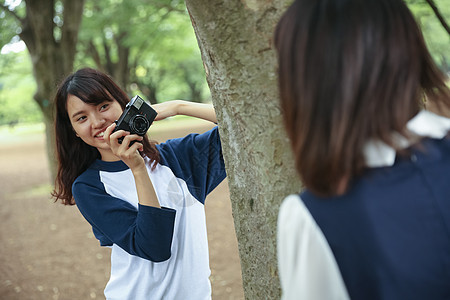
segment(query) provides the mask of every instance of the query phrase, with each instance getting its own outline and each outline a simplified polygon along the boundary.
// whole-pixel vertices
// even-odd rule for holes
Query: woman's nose
[[[93,128],[99,128],[103,127],[105,123],[105,119],[103,117],[99,116],[96,116],[92,118],[92,124]]]

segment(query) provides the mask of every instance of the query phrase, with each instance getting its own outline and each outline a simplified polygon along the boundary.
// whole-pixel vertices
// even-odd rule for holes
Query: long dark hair
[[[278,53],[280,98],[285,127],[288,134],[295,157],[296,168],[305,186],[313,192],[325,196],[338,194],[343,184],[345,189],[349,180],[361,174],[366,167],[363,155],[363,147],[369,139],[377,139],[396,147],[391,135],[394,131],[407,135],[405,125],[420,109],[421,98],[425,95],[441,107],[450,107],[450,93],[445,84],[445,77],[433,61],[427,49],[421,32],[407,6],[400,0],[297,0],[284,14],[277,26],[275,34],[275,43]]]
[[[88,68],[83,68],[70,75],[62,81],[57,91],[54,101],[56,109],[55,123],[56,145],[58,164],[57,175],[55,185],[55,189],[52,194],[56,201],[61,200],[64,205],[71,205],[75,204],[71,191],[72,185],[76,178],[90,166],[96,159],[100,158],[100,154],[96,148],[86,144],[81,139],[77,137],[72,127],[67,111],[67,99],[69,95],[74,95],[86,103],[93,105],[97,105],[105,101],[117,101],[123,109],[130,100],[126,93],[106,74],[94,69]],[[159,160],[159,155],[154,142],[150,142],[146,135],[143,141],[144,149],[143,154],[149,158],[154,167]]]

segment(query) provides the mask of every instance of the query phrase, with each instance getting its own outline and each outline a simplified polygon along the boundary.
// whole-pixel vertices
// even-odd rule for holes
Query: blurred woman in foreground
[[[285,127],[290,138],[296,167],[306,190],[299,195],[287,196],[280,209],[278,228],[278,256],[283,299],[450,299],[450,140],[448,136],[450,120],[426,109],[432,106],[434,111],[447,111],[450,106],[450,94],[443,75],[435,65],[426,47],[420,30],[406,5],[400,0],[296,0],[282,17],[276,29],[275,40],[279,62],[279,87]]]

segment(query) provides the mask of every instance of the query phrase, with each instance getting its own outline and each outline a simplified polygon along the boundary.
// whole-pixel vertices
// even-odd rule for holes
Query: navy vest
[[[320,198],[307,191],[301,194],[301,198],[327,239],[337,262],[351,299],[409,299],[450,299],[450,139],[446,138],[442,140],[426,139],[413,149],[407,157],[398,155],[394,165],[390,167],[369,169],[362,177],[354,181],[349,192],[342,196],[327,198]]]

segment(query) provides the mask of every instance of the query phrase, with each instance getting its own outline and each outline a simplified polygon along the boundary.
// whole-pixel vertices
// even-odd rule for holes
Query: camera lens
[[[149,127],[150,125],[148,121],[144,116],[140,115],[136,115],[132,117],[129,122],[129,126],[131,129],[132,133],[135,133],[139,135],[144,135]]]

